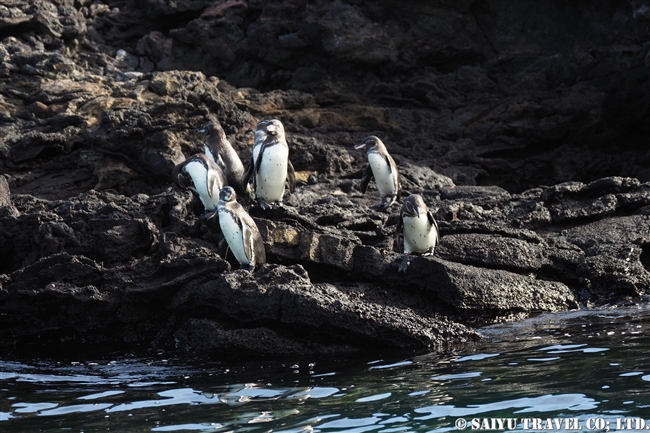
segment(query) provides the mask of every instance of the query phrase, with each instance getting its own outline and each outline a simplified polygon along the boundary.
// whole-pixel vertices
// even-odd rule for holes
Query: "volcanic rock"
[[[438,348],[480,337],[473,326],[535,314],[621,302],[642,302],[650,286],[650,153],[647,142],[650,119],[650,33],[646,1],[585,3],[472,1],[412,2],[408,8],[391,0],[364,3],[356,0],[271,2],[263,1],[12,1],[0,11],[0,347],[54,354],[64,347],[150,348],[178,353],[240,356]],[[215,220],[203,217],[200,202],[172,182],[171,168],[204,147],[196,128],[218,121],[244,162],[250,160],[256,122],[276,117],[284,123],[299,186],[282,207],[263,212],[246,197],[239,198],[259,226],[270,261],[252,273],[238,269]],[[400,168],[404,195],[420,193],[438,221],[442,238],[433,257],[413,257],[407,273],[398,273],[400,246],[393,243],[399,204],[384,213],[371,207],[379,198],[373,182],[363,195],[358,183],[368,159],[352,147],[368,135],[380,136]]]

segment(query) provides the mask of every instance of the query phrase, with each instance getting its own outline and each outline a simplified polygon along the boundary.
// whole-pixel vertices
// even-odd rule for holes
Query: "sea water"
[[[650,308],[639,306],[543,315],[523,322],[501,324],[482,329],[485,338],[481,342],[459,345],[444,353],[385,352],[358,356],[311,356],[251,361],[187,361],[191,354],[184,354],[182,360],[158,354],[145,358],[129,356],[112,359],[0,359],[0,432],[326,432],[378,433],[470,431],[650,431]]]

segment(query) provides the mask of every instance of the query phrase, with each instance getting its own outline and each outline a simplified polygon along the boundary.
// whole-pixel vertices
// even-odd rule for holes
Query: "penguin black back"
[[[244,171],[244,167],[239,156],[226,136],[225,132],[220,124],[218,122],[208,124],[204,127],[196,130],[206,134],[205,154],[213,160],[225,173],[227,180],[227,184],[233,186],[239,194],[244,194],[245,191],[241,183]]]

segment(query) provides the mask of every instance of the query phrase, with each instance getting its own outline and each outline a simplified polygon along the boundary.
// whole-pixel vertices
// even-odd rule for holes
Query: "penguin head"
[[[220,190],[219,197],[220,201],[226,202],[226,203],[234,201],[236,201],[236,194],[233,188],[229,186],[226,186]]]
[[[406,200],[403,205],[401,212],[403,216],[412,217],[419,217],[422,213],[426,213],[427,208],[421,196],[417,194],[411,194]]]
[[[281,121],[277,119],[268,120],[262,121],[258,124],[256,131],[256,136],[258,135],[258,131],[265,134],[265,135],[280,136],[284,135],[284,129],[283,125]]]
[[[193,185],[192,179],[190,175],[186,170],[186,166],[191,160],[191,158],[175,166],[172,172],[172,178],[181,188],[186,189],[191,189]]]
[[[173,173],[173,178],[181,188],[185,189],[189,189],[192,187],[193,183],[191,177],[188,173],[183,170],[178,170]]]
[[[206,137],[211,137],[211,136],[220,138],[225,136],[225,132],[219,123],[209,123],[202,128],[196,129],[196,132],[202,133],[206,134]]]
[[[264,126],[259,126],[263,123],[261,122],[259,123],[254,133],[254,146],[263,143],[268,135],[266,131]]]
[[[380,150],[383,144],[379,138],[375,136],[367,136],[361,143],[356,145],[355,148],[357,150],[363,149],[365,148],[367,152],[370,152]]]

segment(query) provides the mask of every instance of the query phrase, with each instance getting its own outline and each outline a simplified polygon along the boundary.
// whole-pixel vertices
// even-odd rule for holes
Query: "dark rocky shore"
[[[641,0],[555,1],[382,1],[108,0],[8,0],[0,5],[0,342],[3,351],[32,350],[51,354],[86,347],[135,347],[214,356],[348,352],[392,348],[437,348],[479,337],[474,326],[535,314],[617,303],[644,302],[650,286],[650,2]],[[265,240],[268,262],[249,274],[228,254],[216,221],[199,219],[203,209],[196,198],[171,183],[172,167],[202,149],[204,137],[194,129],[218,120],[243,159],[249,160],[256,122],[277,117],[285,126],[299,186],[280,209],[249,208]],[[434,257],[415,258],[406,274],[396,272],[401,258],[392,246],[399,205],[384,213],[371,208],[380,199],[373,183],[365,196],[358,189],[366,158],[352,146],[373,133],[383,140],[400,167],[404,192],[421,194],[438,220],[442,237]]]

